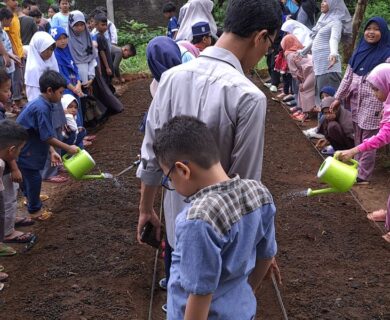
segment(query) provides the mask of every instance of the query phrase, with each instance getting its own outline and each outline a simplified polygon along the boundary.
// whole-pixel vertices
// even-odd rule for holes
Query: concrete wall
[[[136,20],[140,22],[146,23],[151,26],[165,26],[166,22],[162,13],[163,4],[170,1],[167,0],[114,0],[114,5],[116,24],[117,24],[124,20]],[[106,2],[105,0],[75,0],[76,3],[75,8],[86,13],[92,12],[90,11],[97,6],[105,6]],[[176,4],[179,12],[179,10],[182,4],[186,2],[186,0],[172,0],[172,2]],[[43,0],[38,1],[42,10],[46,10],[48,4]]]

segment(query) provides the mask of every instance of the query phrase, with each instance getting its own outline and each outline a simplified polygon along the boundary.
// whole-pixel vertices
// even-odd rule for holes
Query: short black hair
[[[230,0],[226,11],[226,15],[224,23],[224,32],[230,32],[244,38],[250,37],[255,31],[268,30],[270,34],[274,34],[281,27],[282,21],[282,14],[279,2],[278,0]]]
[[[134,44],[130,43],[127,44],[123,46],[134,54],[132,55],[136,55],[137,53],[136,46],[135,48]]]
[[[67,87],[67,83],[64,77],[59,73],[53,70],[46,70],[41,76],[39,80],[39,84],[41,93],[46,93],[48,89],[48,88],[52,88],[53,92],[61,88],[65,88]]]
[[[208,37],[210,35],[201,35],[199,36],[194,36],[191,42],[193,44],[197,44],[201,42],[202,42],[202,41],[204,37]]]
[[[163,13],[167,13],[176,12],[176,7],[173,3],[169,2],[170,3],[166,3],[163,7]]]
[[[0,11],[0,21],[5,19],[9,19],[13,18],[13,14],[12,11],[11,11],[7,8],[1,8]]]
[[[29,16],[36,18],[41,18],[42,16],[42,12],[37,8],[38,9],[34,9],[30,11]]]
[[[60,12],[59,11],[59,9],[58,5],[54,4],[51,5],[47,8],[50,9],[50,8],[56,13]]]
[[[94,16],[94,20],[97,22],[100,22],[107,23],[107,18],[106,14],[102,13],[104,12],[100,12],[98,13]]]
[[[11,80],[11,78],[4,67],[0,67],[0,86],[1,86],[7,81]]]
[[[28,8],[32,5],[30,1],[29,0],[26,0],[22,1],[22,5],[21,3],[22,8]]]
[[[71,1],[72,0],[58,0],[58,5],[60,5],[61,1],[67,1],[70,5]]]
[[[10,120],[2,120],[0,123],[0,149],[2,150],[11,146],[19,146],[24,142],[28,140],[28,133],[26,129],[19,124],[14,121]]]
[[[97,6],[94,10],[96,14],[99,13],[103,13],[107,15],[107,8],[103,6]]]
[[[172,166],[177,161],[182,161],[187,160],[196,164],[204,169],[208,169],[220,161],[220,154],[217,145],[211,132],[203,122],[194,117],[188,116],[176,116],[163,125],[162,129],[156,134],[156,139],[153,148],[158,161],[168,167]]]

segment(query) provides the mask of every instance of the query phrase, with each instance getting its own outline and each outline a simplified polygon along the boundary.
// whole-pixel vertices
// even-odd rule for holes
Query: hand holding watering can
[[[62,160],[61,157],[56,151],[53,147],[50,147],[50,152],[51,166],[54,167],[58,166],[62,164]],[[77,146],[73,145],[68,145],[68,146],[65,150],[68,154],[72,155],[77,154],[80,150]]]

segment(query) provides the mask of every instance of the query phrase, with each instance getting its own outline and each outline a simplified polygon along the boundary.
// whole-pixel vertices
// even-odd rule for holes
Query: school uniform
[[[46,141],[57,136],[52,124],[52,115],[54,111],[54,105],[47,101],[42,95],[37,98],[26,105],[22,112],[15,121],[28,130],[29,138],[21,152],[18,161],[18,166],[23,176],[23,189],[28,201],[28,212],[33,213],[39,211],[42,206],[40,199],[40,195],[42,179],[40,172],[44,167],[49,151],[49,145]]]
[[[96,40],[97,40],[99,56],[102,75],[105,81],[112,91],[115,92],[115,90],[113,90],[111,82],[112,76],[108,75],[106,69],[106,68],[100,55],[101,52],[104,52],[105,54],[108,65],[112,72],[114,72],[113,64],[112,59],[109,43],[108,42],[104,35],[105,34],[98,33],[97,36]]]
[[[176,17],[171,17],[168,23],[168,30],[167,35],[168,37],[173,39],[174,38],[174,34],[179,30],[179,25]]]

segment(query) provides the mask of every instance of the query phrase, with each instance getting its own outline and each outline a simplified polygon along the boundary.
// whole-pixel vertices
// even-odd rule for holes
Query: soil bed
[[[71,182],[62,186],[44,185],[51,197],[48,204],[55,214],[52,220],[37,225],[32,229],[39,234],[39,241],[30,252],[0,261],[10,274],[10,279],[0,297],[1,319],[147,319],[154,257],[154,250],[137,244],[135,231],[138,217],[139,183],[133,172],[120,179],[120,189],[110,181]],[[380,230],[368,222],[363,211],[349,193],[308,199],[288,196],[293,192],[301,191],[309,187],[324,187],[317,183],[315,175],[322,160],[279,104],[270,101],[268,110],[264,170],[264,183],[270,188],[278,208],[277,229],[279,249],[278,258],[284,280],[281,290],[288,314],[290,319],[390,319],[389,300],[390,270],[383,261],[388,261],[390,247],[380,238]],[[130,164],[138,155],[142,136],[138,131],[139,120],[150,104],[149,80],[138,80],[131,83],[122,99],[126,105],[125,112],[111,118],[98,133],[98,139],[89,150],[103,172],[117,173]],[[259,294],[260,307],[259,319],[282,319],[281,312],[272,286],[268,280]],[[166,295],[157,289],[153,319],[165,319],[160,307]],[[389,175],[382,170],[381,175],[385,177],[376,181],[385,190]],[[158,271],[162,274],[162,260]]]

